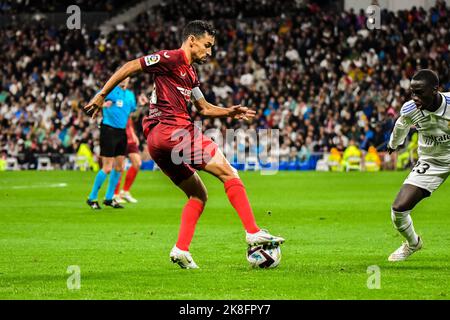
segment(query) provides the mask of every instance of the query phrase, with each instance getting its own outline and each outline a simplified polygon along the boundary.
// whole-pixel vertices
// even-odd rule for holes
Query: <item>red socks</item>
[[[123,189],[126,193],[130,189],[135,179],[138,172],[132,165],[128,170],[126,176],[124,185]]]
[[[182,213],[181,222],[178,240],[176,244],[177,247],[182,250],[187,251],[189,250],[189,246],[192,240],[197,222],[200,217],[202,213],[204,208],[204,204],[200,201],[196,199],[189,199],[184,208]]]
[[[250,204],[248,200],[245,188],[242,182],[238,177],[233,179],[229,180],[224,183],[225,191],[228,197],[230,202],[237,212],[245,228],[248,233],[255,233],[260,230],[256,223]]]
[[[132,165],[128,170],[126,176],[124,184],[123,189],[125,192],[129,191],[135,179],[138,172]],[[121,175],[115,189],[114,193],[115,195],[119,194],[120,190],[120,186],[122,175]]]
[[[224,183],[225,190],[230,202],[237,212],[247,232],[251,233],[255,233],[260,230],[256,223],[244,186],[239,178],[234,178]],[[192,240],[197,222],[203,212],[204,204],[200,201],[196,199],[189,199],[184,208],[182,214],[178,240],[176,245],[179,249],[187,251],[189,250],[189,246]]]

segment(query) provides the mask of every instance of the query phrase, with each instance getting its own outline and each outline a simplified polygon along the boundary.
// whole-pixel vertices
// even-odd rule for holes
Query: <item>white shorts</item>
[[[437,161],[423,160],[419,158],[416,164],[406,179],[405,178],[404,184],[408,184],[416,186],[426,190],[432,193],[446,180],[450,173],[450,163],[438,162]]]

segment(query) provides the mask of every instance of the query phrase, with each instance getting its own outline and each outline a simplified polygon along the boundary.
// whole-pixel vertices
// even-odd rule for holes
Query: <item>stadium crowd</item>
[[[0,114],[0,148],[4,157],[17,157],[22,165],[34,167],[38,154],[50,154],[53,162],[62,165],[67,161],[67,155],[76,152],[80,143],[87,143],[93,151],[98,153],[98,122],[87,117],[81,109],[118,66],[131,59],[163,49],[178,48],[181,27],[191,19],[210,19],[218,30],[213,56],[207,63],[198,67],[202,91],[209,102],[224,106],[240,103],[258,111],[256,120],[249,124],[225,119],[203,120],[204,129],[217,128],[224,132],[228,128],[280,129],[280,161],[307,161],[312,153],[328,152],[333,148],[341,151],[354,142],[363,151],[372,146],[383,151],[401,105],[409,98],[409,79],[418,68],[430,68],[438,72],[442,90],[450,92],[450,27],[449,23],[450,9],[440,0],[428,11],[418,8],[397,12],[381,11],[381,29],[367,30],[364,12],[337,12],[301,2],[224,0],[220,2],[194,0],[189,2],[167,1],[138,16],[135,21],[106,35],[85,27],[81,30],[70,30],[49,25],[44,20],[33,26],[13,26],[0,30],[1,47]],[[131,89],[138,95],[151,95],[152,79],[144,74],[132,80]],[[147,111],[141,106],[135,118],[136,130],[141,133],[140,121]],[[201,120],[193,108],[192,118]]]
[[[67,7],[71,5],[78,5],[82,11],[104,11],[111,12],[123,6],[123,2],[118,0],[94,1],[96,0],[0,0],[0,14],[6,14],[10,15],[13,14],[26,13],[51,12],[66,12]]]

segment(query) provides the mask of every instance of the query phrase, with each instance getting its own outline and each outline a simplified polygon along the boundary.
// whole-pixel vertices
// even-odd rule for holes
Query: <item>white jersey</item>
[[[399,145],[403,144],[405,139],[409,132],[411,126],[415,126],[418,132],[418,154],[420,159],[425,159],[443,161],[450,164],[450,92],[441,93],[443,99],[441,105],[434,113],[426,110],[419,110],[416,106],[413,100],[407,102],[401,107],[400,116],[397,120],[393,131],[390,137],[389,145],[392,149],[396,149]]]

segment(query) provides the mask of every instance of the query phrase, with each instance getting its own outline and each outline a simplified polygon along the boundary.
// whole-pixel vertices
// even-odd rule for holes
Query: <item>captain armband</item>
[[[194,101],[197,101],[201,99],[202,98],[204,98],[204,96],[199,87],[194,87],[192,90],[192,96],[194,99]]]

